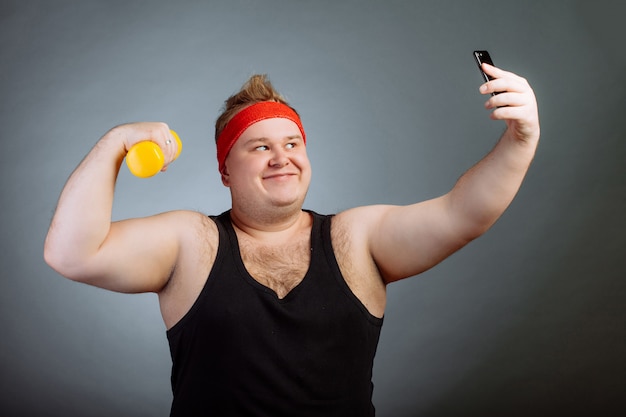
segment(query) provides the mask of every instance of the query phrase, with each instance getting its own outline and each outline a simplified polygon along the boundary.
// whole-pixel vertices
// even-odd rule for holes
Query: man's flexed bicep
[[[125,220],[112,223],[110,232],[97,254],[93,255],[92,263],[84,263],[84,274],[82,282],[115,291],[128,293],[149,292],[159,292],[167,283],[179,260],[181,251],[185,241],[185,228],[189,228],[189,217],[193,217],[196,213],[176,212],[169,212],[149,217]]]
[[[68,253],[57,258],[50,256],[47,260],[51,267],[64,276],[73,280],[113,291],[126,293],[157,292],[163,288],[177,264],[184,241],[183,228],[179,225],[184,225],[193,213],[177,212],[169,212],[149,217],[125,220],[111,223],[109,232],[100,247],[93,251],[75,257]]]

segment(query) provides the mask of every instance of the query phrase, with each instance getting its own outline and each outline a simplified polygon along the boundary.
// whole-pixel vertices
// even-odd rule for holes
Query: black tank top
[[[271,417],[292,416],[373,416],[372,391],[372,366],[383,320],[371,315],[349,288],[341,274],[331,245],[330,226],[332,217],[309,212],[313,217],[311,236],[311,260],[309,269],[302,281],[281,300],[274,291],[254,280],[245,269],[240,253],[236,235],[228,211],[214,218],[219,230],[219,248],[214,265],[198,298],[188,313],[167,332],[173,364],[171,380],[173,392],[171,416],[266,416]]]

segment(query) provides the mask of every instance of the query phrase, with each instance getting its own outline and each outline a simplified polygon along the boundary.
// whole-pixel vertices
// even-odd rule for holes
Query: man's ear
[[[230,184],[229,179],[228,169],[225,165],[224,168],[220,171],[221,177],[222,182],[224,186],[229,187]]]

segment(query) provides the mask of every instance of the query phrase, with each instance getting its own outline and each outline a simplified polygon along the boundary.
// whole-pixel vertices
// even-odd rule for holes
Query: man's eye
[[[287,149],[291,149],[295,148],[296,144],[294,143],[289,143],[286,145]]]
[[[255,150],[264,151],[270,148],[267,147],[269,146],[264,145],[260,145],[255,148]]]

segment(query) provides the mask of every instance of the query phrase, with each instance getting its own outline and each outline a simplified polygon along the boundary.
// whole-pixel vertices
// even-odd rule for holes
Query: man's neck
[[[303,228],[310,228],[311,220],[309,214],[300,209],[288,212],[278,209],[266,215],[257,212],[250,214],[233,207],[230,214],[232,223],[237,229],[255,239],[268,242],[280,240],[293,234],[299,232]]]

